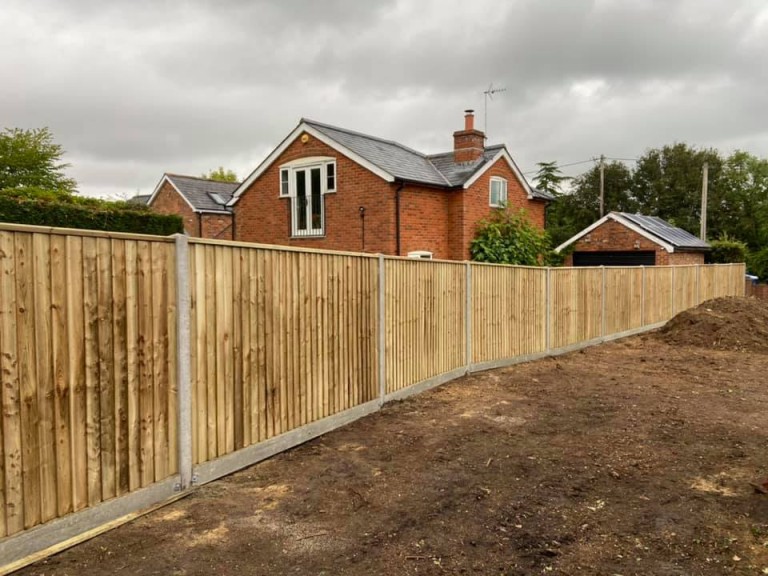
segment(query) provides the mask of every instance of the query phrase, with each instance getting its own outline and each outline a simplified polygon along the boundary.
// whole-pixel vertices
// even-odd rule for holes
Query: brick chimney
[[[454,132],[454,161],[458,163],[472,162],[482,157],[484,152],[485,140],[485,134],[481,131],[474,129],[474,110],[465,110],[465,125],[464,130]]]

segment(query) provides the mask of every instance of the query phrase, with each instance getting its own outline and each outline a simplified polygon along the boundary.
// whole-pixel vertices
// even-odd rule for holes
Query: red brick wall
[[[201,218],[202,232],[201,236],[204,238],[226,240],[232,240],[232,216],[224,214],[212,214],[202,213]]]
[[[199,221],[197,215],[183,198],[179,194],[168,181],[165,181],[152,202],[151,208],[156,211],[165,214],[171,214],[180,215],[183,219],[185,232],[191,236],[200,236]]]
[[[676,252],[668,255],[668,265],[684,265],[705,264],[705,254],[700,252]]]
[[[768,300],[768,284],[755,284],[750,280],[746,280],[745,293],[746,297],[754,297],[759,299]]]
[[[433,253],[433,258],[444,259],[455,259],[449,241],[450,233],[449,220],[449,200],[452,193],[442,189],[433,189],[411,185],[406,185],[401,192],[400,204],[401,226],[401,255],[406,256],[409,252],[426,250]]]
[[[298,137],[243,194],[235,205],[235,239],[242,241],[348,251],[395,254],[395,218],[394,187],[376,175],[311,136],[305,144]],[[291,238],[290,199],[279,197],[279,166],[289,161],[312,156],[332,157],[336,159],[336,181],[337,192],[325,195],[325,236],[317,238]],[[365,244],[363,245],[362,223],[359,210],[360,206],[365,208]]]
[[[349,251],[391,254],[397,254],[395,203],[399,184],[391,184],[311,136],[305,144],[298,137],[243,194],[235,205],[235,239],[241,241]],[[406,183],[400,194],[401,256],[420,249],[432,252],[435,258],[462,260],[469,258],[469,243],[474,235],[477,222],[490,214],[489,189],[491,175],[507,178],[509,204],[519,208],[525,208],[535,224],[543,229],[545,203],[528,200],[521,184],[507,164],[501,159],[468,190],[435,189]],[[325,237],[291,238],[290,213],[291,199],[279,197],[279,166],[293,160],[314,156],[331,157],[336,159],[337,192],[325,195]],[[359,209],[365,207],[365,241],[363,245],[362,224]]]
[[[469,259],[469,246],[475,234],[478,222],[490,215],[493,209],[490,205],[490,179],[495,176],[507,179],[507,205],[516,209],[524,209],[532,223],[543,230],[545,222],[544,215],[546,203],[541,201],[535,201],[529,200],[522,184],[504,159],[500,159],[491,167],[468,189],[464,191],[463,212],[461,220],[461,254],[455,254],[455,259]]]
[[[697,252],[678,252],[670,254],[661,246],[621,224],[613,220],[609,220],[576,242],[573,246],[573,251],[587,252],[608,251],[654,251],[656,255],[656,265],[704,264],[704,254]],[[572,266],[572,255],[567,255],[564,266]]]

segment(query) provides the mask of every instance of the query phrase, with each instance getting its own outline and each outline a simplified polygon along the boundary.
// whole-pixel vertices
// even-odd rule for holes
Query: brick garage
[[[608,265],[681,265],[704,264],[705,255],[710,246],[693,235],[658,218],[634,214],[612,212],[558,247],[557,251],[569,250],[565,260],[565,266]]]
[[[460,260],[469,259],[469,247],[478,222],[492,213],[489,196],[492,179],[505,182],[508,205],[526,211],[533,224],[544,229],[544,207],[551,197],[531,188],[520,173],[504,146],[485,146],[485,135],[473,127],[474,116],[468,112],[464,129],[454,133],[454,151],[428,156],[396,143],[305,119],[235,192],[231,204],[235,217],[235,239],[241,241],[349,251],[404,255],[415,252],[430,252],[435,258]],[[308,204],[304,174],[299,186],[297,176],[316,166],[321,170],[323,221],[322,230],[303,235],[296,233],[297,188],[302,187],[303,210]],[[329,165],[333,165],[334,189],[330,190]],[[289,193],[282,196],[284,179]]]

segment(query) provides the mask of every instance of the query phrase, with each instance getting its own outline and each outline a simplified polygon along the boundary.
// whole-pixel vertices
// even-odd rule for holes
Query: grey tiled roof
[[[678,248],[693,250],[706,250],[710,248],[710,245],[699,238],[680,228],[675,227],[658,217],[627,213],[617,213],[622,217],[628,220],[659,239]]]
[[[541,190],[531,187],[531,192],[533,197],[539,199],[544,200],[551,201],[555,200],[555,196],[545,191]]]
[[[399,179],[441,186],[446,186],[450,184],[425,155],[395,142],[374,137],[305,119],[302,121],[339,143],[373,164]]]
[[[472,162],[458,163],[454,162],[454,152],[452,151],[432,155],[428,157],[437,170],[445,177],[452,186],[457,186],[461,185],[469,179],[482,167],[505,147],[502,145],[496,145],[485,148],[483,157]]]
[[[234,183],[222,182],[195,177],[172,174],[165,175],[194,208],[194,210],[202,212],[230,212],[231,209],[221,204],[217,203],[211,195],[216,193],[221,199],[225,203],[232,199],[232,194],[239,185],[239,183]]]
[[[129,203],[142,205],[146,205],[151,197],[151,195],[137,195],[126,200]]]
[[[302,121],[398,179],[444,187],[457,187],[462,185],[505,148],[502,144],[486,147],[482,158],[472,162],[460,163],[454,162],[454,151],[430,155],[426,155],[396,142],[387,140],[332,126],[306,119]],[[544,192],[532,190],[533,198],[552,201],[552,196]]]

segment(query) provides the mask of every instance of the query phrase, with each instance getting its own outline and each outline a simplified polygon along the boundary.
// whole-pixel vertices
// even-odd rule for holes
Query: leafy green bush
[[[750,252],[747,257],[747,269],[750,273],[759,277],[760,281],[768,281],[768,248],[764,248],[755,252]]]
[[[478,223],[476,234],[470,245],[471,258],[475,261],[492,263],[536,266],[545,264],[550,247],[549,237],[544,231],[532,225],[524,210],[516,211],[508,208],[496,210],[487,218]]]
[[[741,263],[745,262],[748,254],[748,248],[745,243],[724,235],[718,239],[709,242],[712,249],[708,256],[707,260],[712,263]]]
[[[142,206],[125,202],[116,202],[70,195],[64,192],[32,188],[19,188],[0,191],[0,222],[58,227],[148,234],[164,236],[183,232],[183,222],[180,216],[174,215],[157,214]]]

